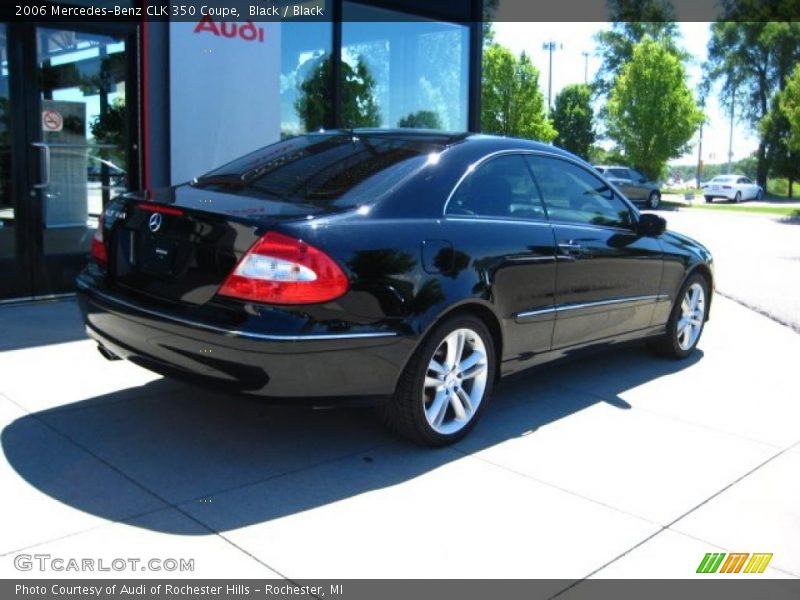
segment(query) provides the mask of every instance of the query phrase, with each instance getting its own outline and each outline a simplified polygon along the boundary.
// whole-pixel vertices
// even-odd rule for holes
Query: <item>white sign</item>
[[[217,22],[208,16],[197,22],[170,22],[170,97],[171,179],[174,184],[185,182],[242,155],[280,139],[280,22]]]
[[[63,130],[63,117],[57,110],[44,110],[42,113],[42,127],[44,131],[58,132]]]

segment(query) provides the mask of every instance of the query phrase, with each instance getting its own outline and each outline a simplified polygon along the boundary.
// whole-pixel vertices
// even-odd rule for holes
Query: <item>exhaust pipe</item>
[[[98,352],[105,358],[110,361],[114,361],[121,360],[121,358],[109,350],[104,346],[98,343],[97,348]]]

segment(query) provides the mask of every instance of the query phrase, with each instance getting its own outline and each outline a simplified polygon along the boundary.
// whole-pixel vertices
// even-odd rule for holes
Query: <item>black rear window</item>
[[[296,137],[263,148],[225,165],[195,180],[191,185],[233,193],[240,193],[306,205],[352,207],[375,199],[400,183],[424,165],[429,154],[441,151],[446,145],[446,138],[414,136],[403,137],[377,134],[338,133],[334,134],[314,134]]]

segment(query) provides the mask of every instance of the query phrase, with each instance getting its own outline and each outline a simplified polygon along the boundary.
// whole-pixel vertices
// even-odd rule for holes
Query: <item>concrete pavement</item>
[[[710,249],[715,258],[716,286],[718,292],[800,331],[800,221],[758,214],[740,214],[723,211],[681,210],[657,211],[667,219],[669,229],[683,233],[698,240]],[[751,352],[759,352],[754,347]]]
[[[195,572],[140,572],[147,577],[473,577],[572,578],[595,577],[692,577],[705,552],[773,552],[774,557],[763,577],[799,577],[800,569],[800,406],[797,402],[796,356],[800,355],[800,335],[725,298],[718,298],[698,352],[689,360],[674,362],[632,347],[505,380],[477,430],[457,446],[433,451],[413,447],[388,435],[366,411],[272,408],[166,381],[131,364],[105,361],[82,335],[74,302],[0,308],[0,422],[3,455],[0,459],[0,577],[80,577],[86,573],[20,572],[13,567],[16,555],[37,553],[66,558],[194,559]],[[45,343],[51,328],[56,344]]]

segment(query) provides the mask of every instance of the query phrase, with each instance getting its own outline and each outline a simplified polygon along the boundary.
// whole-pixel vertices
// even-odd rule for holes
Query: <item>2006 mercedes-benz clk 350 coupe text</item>
[[[247,394],[328,404],[343,400],[379,400],[387,425],[418,442],[437,446],[463,437],[479,418],[499,377],[590,347],[642,339],[659,352],[680,359],[694,351],[709,313],[713,285],[711,255],[702,245],[666,229],[664,218],[640,212],[619,191],[582,160],[554,147],[524,140],[413,130],[347,130],[303,135],[265,147],[181,186],[124,195],[109,203],[93,241],[91,260],[78,279],[79,301],[88,331],[107,358],[122,357],[160,373]]]

